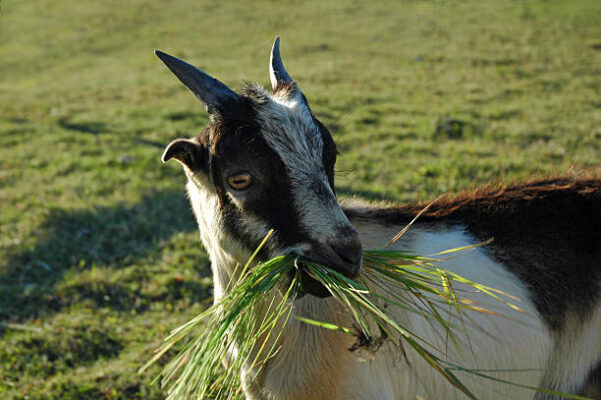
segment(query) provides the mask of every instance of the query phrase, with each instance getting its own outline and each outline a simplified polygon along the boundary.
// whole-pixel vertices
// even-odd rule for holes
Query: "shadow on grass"
[[[85,133],[96,135],[101,133],[108,132],[109,130],[106,124],[102,122],[95,121],[91,121],[79,123],[72,122],[67,118],[60,118],[58,122],[59,126],[67,130],[75,131]]]
[[[137,204],[73,211],[53,210],[40,229],[40,235],[36,245],[31,248],[16,248],[9,252],[8,266],[0,267],[0,322],[7,320],[16,321],[39,316],[54,311],[78,299],[85,298],[95,304],[107,297],[112,301],[102,305],[120,309],[131,307],[135,293],[119,282],[105,283],[93,281],[80,290],[73,288],[57,294],[55,285],[60,282],[66,272],[73,269],[85,270],[91,265],[108,266],[114,269],[128,266],[157,249],[159,242],[178,232],[189,232],[197,229],[183,190],[150,193]]]

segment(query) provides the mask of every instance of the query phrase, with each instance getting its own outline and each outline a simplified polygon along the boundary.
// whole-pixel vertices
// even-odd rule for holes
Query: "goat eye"
[[[251,174],[244,172],[243,173],[239,173],[228,177],[227,180],[228,183],[233,189],[240,190],[244,189],[251,185],[252,181]]]

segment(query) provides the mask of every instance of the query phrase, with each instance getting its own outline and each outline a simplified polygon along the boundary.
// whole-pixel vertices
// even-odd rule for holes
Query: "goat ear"
[[[162,162],[166,162],[173,158],[193,171],[203,170],[204,168],[206,158],[204,154],[204,148],[198,141],[191,139],[176,139],[167,146],[161,158]]]

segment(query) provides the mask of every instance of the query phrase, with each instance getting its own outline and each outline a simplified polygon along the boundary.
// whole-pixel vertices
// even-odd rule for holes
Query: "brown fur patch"
[[[492,211],[496,209],[514,208],[523,203],[542,198],[553,192],[561,192],[582,195],[593,195],[600,196],[601,188],[601,177],[584,177],[563,176],[543,179],[536,179],[519,183],[512,183],[496,182],[470,190],[466,190],[456,195],[446,195],[433,202],[424,202],[388,207],[380,210],[387,212],[404,215],[408,218],[414,216],[430,204],[430,208],[419,218],[422,220],[443,218],[475,208]]]
[[[274,92],[274,95],[281,98],[288,98],[293,95],[296,90],[297,90],[297,86],[295,82],[291,81],[284,83],[279,83],[278,81],[278,84]]]

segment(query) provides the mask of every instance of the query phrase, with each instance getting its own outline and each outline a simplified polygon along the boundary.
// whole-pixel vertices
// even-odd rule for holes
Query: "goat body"
[[[557,399],[550,391],[598,396],[601,354],[601,314],[599,285],[601,276],[601,179],[564,177],[510,186],[487,187],[437,201],[394,246],[414,254],[430,254],[495,238],[490,245],[444,262],[445,268],[468,279],[518,297],[521,312],[506,307],[489,296],[460,287],[463,297],[502,315],[466,311],[462,321],[466,330],[454,328],[459,346],[449,346],[447,332],[434,322],[397,307],[390,313],[416,337],[424,339],[437,349],[436,355],[459,366],[478,370],[498,381],[456,371],[462,382],[481,399]],[[211,118],[209,125],[194,139],[179,139],[168,145],[162,160],[176,159],[185,167],[189,197],[200,228],[202,242],[211,256],[216,302],[222,297],[238,263],[244,263],[270,228],[276,233],[259,255],[262,260],[281,254],[297,254],[328,265],[353,279],[359,274],[361,248],[381,246],[422,209],[423,205],[394,207],[346,202],[341,206],[335,197],[333,170],[337,155],[330,133],[312,114],[306,99],[283,67],[277,39],[272,50],[270,67],[273,95],[256,86],[248,86],[241,95],[183,61],[160,52],[156,53],[186,86],[206,105]],[[357,348],[354,337],[292,320],[282,331],[280,348],[252,383],[246,381],[245,392],[248,399],[417,399],[461,399],[466,397],[409,348],[402,352],[384,339],[377,350]],[[307,285],[307,295],[295,300],[294,313],[318,320],[338,322],[347,326],[353,322],[338,303],[318,286]],[[526,389],[519,385],[547,389],[547,393]],[[448,317],[458,321],[458,316],[447,310]]]

